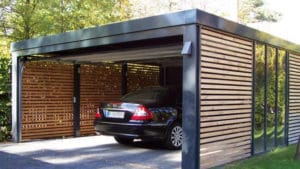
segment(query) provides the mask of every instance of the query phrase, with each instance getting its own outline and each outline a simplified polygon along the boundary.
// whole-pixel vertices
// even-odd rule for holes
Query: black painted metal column
[[[255,128],[255,91],[256,75],[256,42],[254,41],[253,40],[252,47],[253,45],[252,50],[253,50],[252,53],[252,105],[251,122],[251,133],[252,131],[251,138],[251,155],[253,155],[255,154],[254,150],[255,146],[255,141],[254,143],[255,137],[254,138]]]
[[[289,123],[289,91],[290,93],[289,88],[289,54],[286,50],[285,57],[285,62],[286,66],[285,69],[286,67],[285,74],[286,72],[285,81],[285,137],[284,135],[285,139],[285,144],[288,145],[289,145],[288,139]]]
[[[278,48],[276,48],[275,61],[275,120],[274,125],[275,123],[274,136],[274,146],[277,147],[278,145],[277,137],[278,127],[278,111],[279,113],[278,106],[278,77],[279,73],[278,66]]]
[[[267,70],[268,62],[268,47],[265,43],[264,48],[264,60],[265,58],[264,70],[265,74],[264,75],[264,90],[265,88],[264,93],[264,152],[268,151],[267,150],[267,114],[268,116],[267,112],[268,110],[267,99],[268,95],[267,94],[268,78],[268,68]]]
[[[190,54],[187,55],[183,54],[183,99],[182,103],[183,107],[183,118],[182,116],[183,123],[184,139],[182,149],[182,169],[198,169],[200,166],[200,94],[199,90],[200,80],[200,71],[199,73],[200,65],[200,31],[198,25],[189,25],[185,27],[184,32],[183,39],[184,43],[191,43],[191,47]]]
[[[79,137],[80,135],[80,66],[79,64],[75,64],[74,67],[74,85],[73,108],[73,117],[74,135],[75,137]]]
[[[16,129],[17,131],[15,140],[13,141],[17,142],[21,142],[22,138],[22,77],[23,67],[24,63],[22,57],[18,57],[17,60],[17,115],[16,122],[17,120]]]

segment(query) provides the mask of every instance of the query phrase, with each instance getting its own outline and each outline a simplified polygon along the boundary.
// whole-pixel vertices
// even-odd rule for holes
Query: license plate
[[[108,118],[116,118],[123,119],[125,115],[125,112],[117,111],[105,111],[105,116]]]

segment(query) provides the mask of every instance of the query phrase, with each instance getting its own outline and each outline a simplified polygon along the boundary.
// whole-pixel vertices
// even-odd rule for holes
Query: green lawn
[[[296,149],[296,145],[292,145],[292,146],[282,148],[278,148],[269,153],[251,158],[241,161],[236,162],[225,166],[224,169],[300,169],[300,161],[297,161],[293,160]]]

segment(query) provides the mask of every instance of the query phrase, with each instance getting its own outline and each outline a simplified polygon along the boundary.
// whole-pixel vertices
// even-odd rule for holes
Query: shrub
[[[0,58],[0,141],[4,141],[10,139],[11,118],[11,114],[10,91],[11,86],[10,83],[10,63],[11,63],[9,58],[3,57],[5,58]]]

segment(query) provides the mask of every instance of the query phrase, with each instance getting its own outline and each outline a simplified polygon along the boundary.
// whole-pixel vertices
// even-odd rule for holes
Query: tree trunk
[[[300,135],[299,137],[297,147],[294,159],[296,160],[300,160]]]

